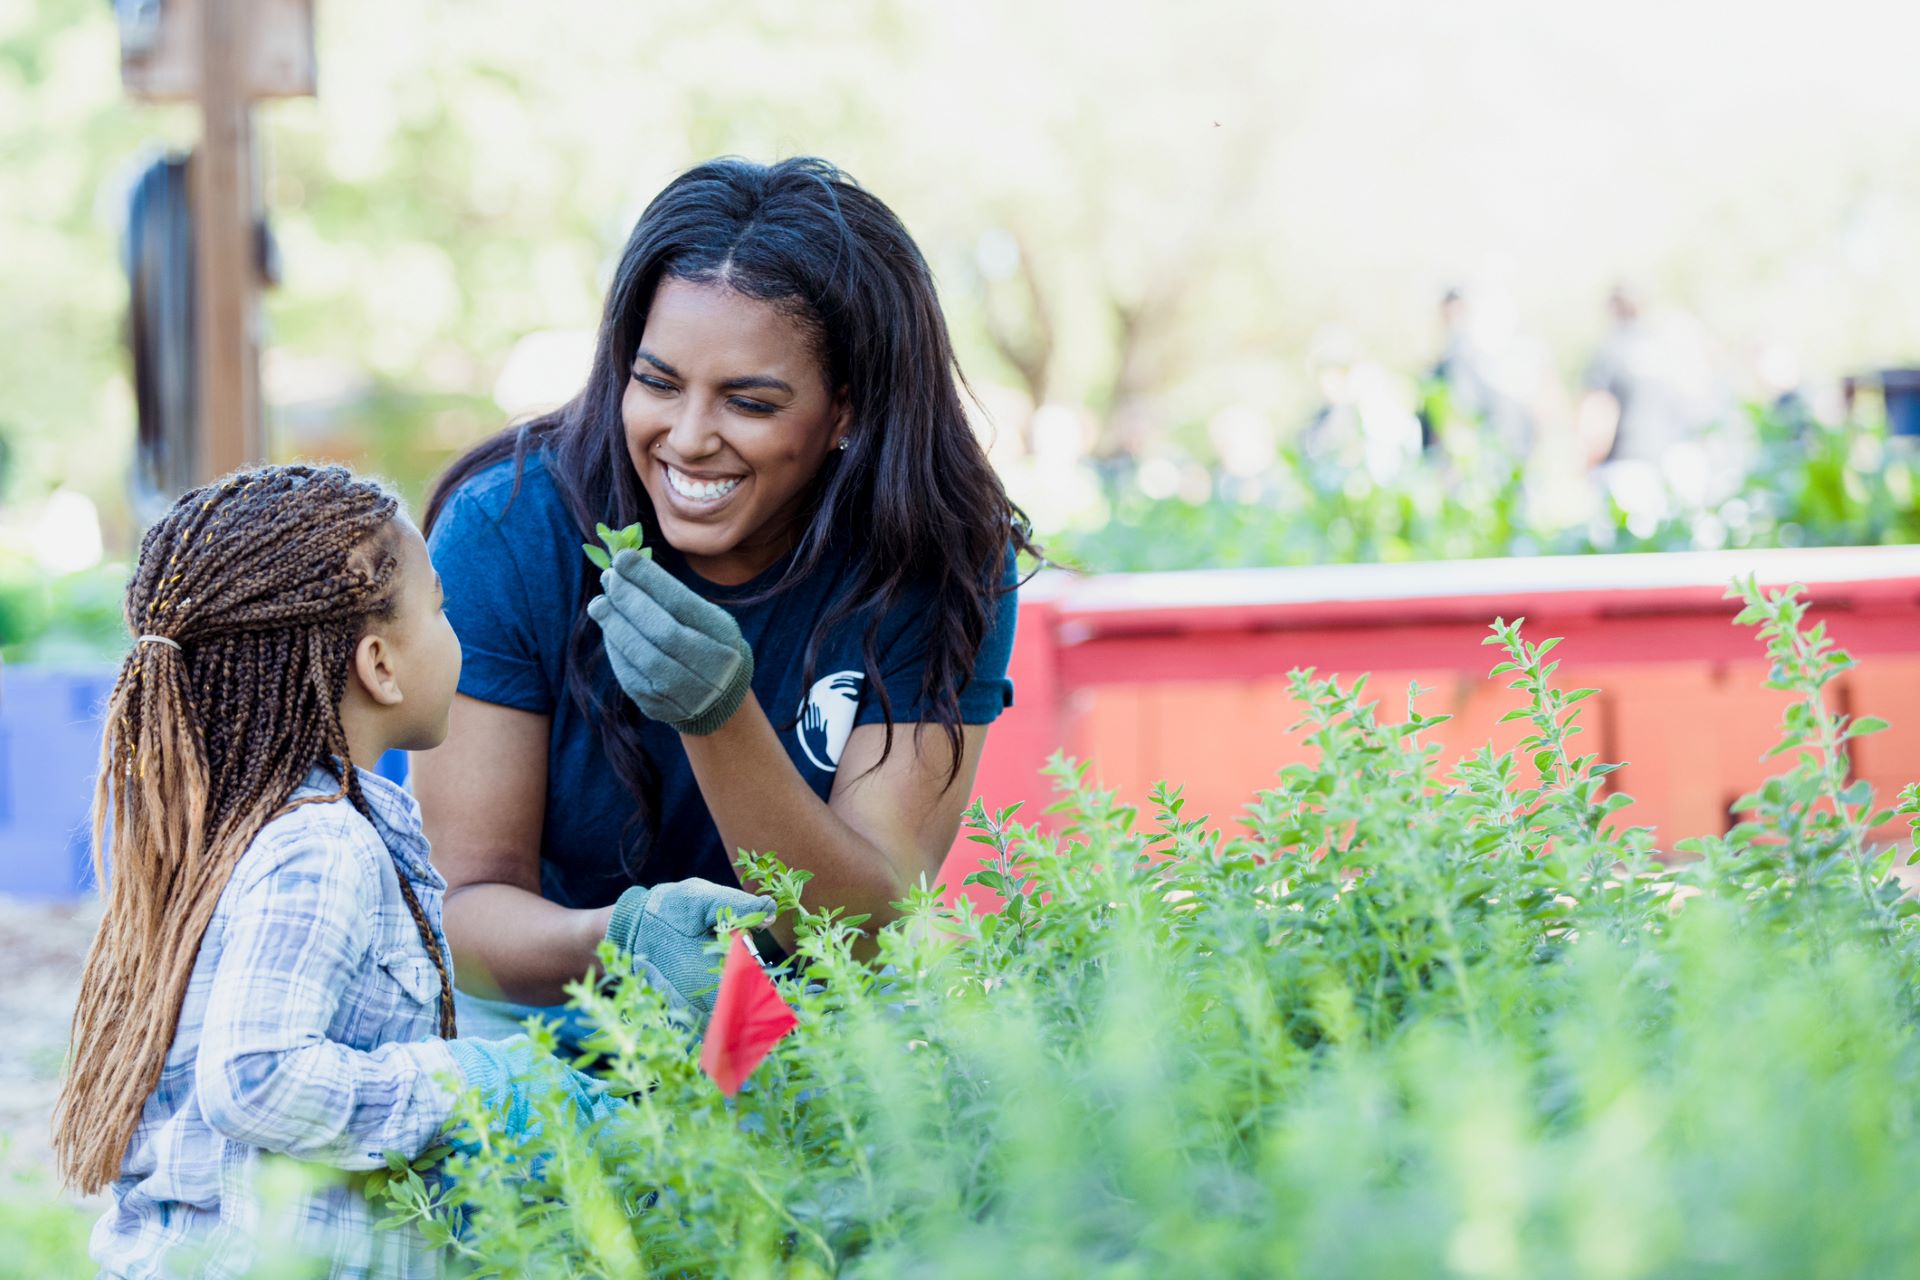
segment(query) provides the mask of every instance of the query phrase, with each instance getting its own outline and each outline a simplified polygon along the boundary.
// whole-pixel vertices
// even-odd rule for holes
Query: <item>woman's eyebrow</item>
[[[780,379],[767,375],[746,375],[725,380],[717,385],[721,391],[760,390],[771,390],[793,395],[794,391],[791,385]],[[682,377],[679,371],[667,362],[641,347],[635,354],[636,361],[643,361],[669,377],[678,379]]]
[[[755,375],[728,379],[719,384],[719,388],[724,391],[730,391],[760,389],[777,391],[792,395],[794,389],[782,380],[766,375]]]
[[[635,359],[644,361],[670,377],[677,378],[681,376],[676,368],[643,348],[636,350]]]

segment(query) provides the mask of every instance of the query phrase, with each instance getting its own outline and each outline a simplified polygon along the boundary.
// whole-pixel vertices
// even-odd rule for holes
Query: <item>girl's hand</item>
[[[536,1103],[542,1095],[553,1094],[571,1100],[573,1119],[585,1129],[616,1113],[623,1104],[595,1079],[576,1070],[535,1046],[525,1034],[501,1040],[454,1039],[446,1043],[467,1085],[476,1090],[508,1130],[521,1134],[537,1131]]]
[[[600,627],[615,678],[643,713],[683,734],[702,736],[714,732],[735,713],[749,690],[754,669],[753,654],[733,617],[723,608],[699,596],[642,553],[629,549],[620,551],[601,575],[603,594],[589,603],[588,613]]]

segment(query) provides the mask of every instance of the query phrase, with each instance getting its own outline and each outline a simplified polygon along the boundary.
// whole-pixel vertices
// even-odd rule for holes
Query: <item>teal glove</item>
[[[600,626],[612,669],[621,687],[645,715],[684,734],[702,736],[714,732],[734,714],[749,691],[754,669],[753,654],[731,613],[688,588],[650,558],[628,548],[619,552],[601,578],[604,593],[589,603],[588,614]]]
[[[500,1040],[453,1039],[446,1043],[467,1085],[477,1090],[508,1131],[522,1134],[537,1131],[534,1107],[541,1096],[556,1094],[572,1102],[576,1122],[585,1129],[616,1113],[622,1105],[600,1082],[534,1046],[530,1038],[523,1034]]]
[[[723,908],[737,915],[775,911],[774,899],[696,878],[661,885],[628,889],[618,899],[608,927],[606,938],[642,964],[650,979],[703,1016],[711,1012],[717,985],[715,960],[706,953]]]

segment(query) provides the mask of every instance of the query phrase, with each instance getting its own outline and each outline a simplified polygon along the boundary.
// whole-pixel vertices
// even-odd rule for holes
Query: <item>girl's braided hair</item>
[[[260,829],[280,813],[316,764],[336,774],[342,796],[368,813],[339,715],[353,653],[369,621],[392,615],[399,553],[390,529],[400,506],[392,493],[341,468],[292,465],[244,471],[185,495],[147,534],[124,602],[132,634],[159,638],[133,645],[110,697],[93,810],[95,871],[107,890],[104,916],[86,963],[73,1024],[68,1070],[54,1116],[54,1148],[65,1179],[91,1194],[115,1179],[144,1106],[161,1076],[202,937],[235,864]],[[398,880],[442,982],[440,1032],[453,1035],[452,986],[442,950],[404,874]]]

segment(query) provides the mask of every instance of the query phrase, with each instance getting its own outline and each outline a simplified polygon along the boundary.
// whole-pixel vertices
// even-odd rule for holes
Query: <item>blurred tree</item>
[[[320,96],[260,112],[268,205],[285,261],[284,285],[268,296],[266,388],[279,450],[354,457],[394,476],[414,496],[451,453],[506,419],[493,391],[510,353],[529,334],[592,328],[611,259],[643,203],[680,168],[714,154],[826,154],[886,197],[913,229],[940,275],[964,365],[978,382],[1093,411],[1105,453],[1138,450],[1231,404],[1298,424],[1315,395],[1301,355],[1322,323],[1341,322],[1374,362],[1411,370],[1424,360],[1437,284],[1497,261],[1514,283],[1515,304],[1570,365],[1588,345],[1603,287],[1625,268],[1654,290],[1680,288],[1729,353],[1762,336],[1796,348],[1810,370],[1894,363],[1920,350],[1920,243],[1903,232],[1920,213],[1920,173],[1883,161],[1920,140],[1920,100],[1905,92],[1901,56],[1920,14],[1837,0],[1815,28],[1759,12],[1730,23],[1645,0],[1625,0],[1597,24],[1570,10],[1499,0],[1446,7],[998,0],[862,0],[808,7],[785,0],[523,3],[320,0]],[[122,101],[109,7],[97,0],[0,0],[0,286],[10,303],[0,335],[13,500],[66,482],[117,508],[132,427],[123,353],[117,178],[146,142],[184,139],[191,119]],[[1016,247],[1011,273],[987,272],[980,247],[994,238]],[[1849,41],[1852,18],[1870,14],[1876,41]]]
[[[121,107],[117,77],[118,50],[108,5],[91,0],[16,0],[0,4],[0,296],[8,301],[0,317],[0,386],[7,388],[0,423],[10,461],[0,481],[0,506],[34,496],[59,480],[97,494],[118,492],[132,441],[132,402],[121,345],[126,289],[119,259],[118,230],[121,188],[142,145],[180,138],[192,122],[175,112],[157,111],[143,118]]]

